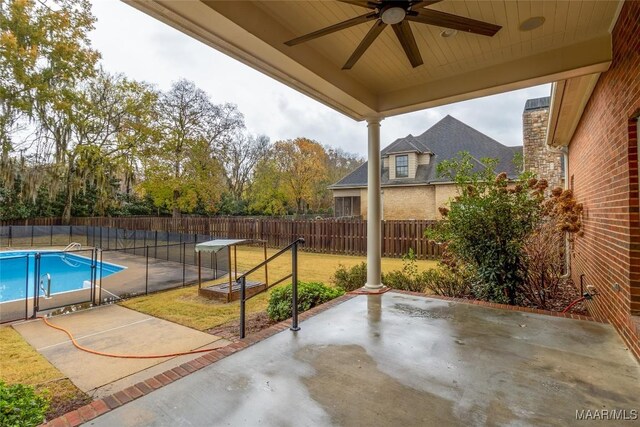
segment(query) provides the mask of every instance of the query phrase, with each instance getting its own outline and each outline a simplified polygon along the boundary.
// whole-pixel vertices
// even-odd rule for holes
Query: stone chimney
[[[536,174],[539,179],[546,179],[549,183],[549,188],[562,187],[564,175],[563,167],[562,154],[557,150],[550,147],[546,144],[546,139],[549,115],[550,97],[542,97],[544,98],[529,99],[526,102],[523,114],[523,151],[524,167],[526,171],[530,171]]]

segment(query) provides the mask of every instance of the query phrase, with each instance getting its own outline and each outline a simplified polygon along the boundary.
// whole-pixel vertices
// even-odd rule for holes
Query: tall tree
[[[197,88],[193,82],[183,79],[174,83],[169,91],[160,95],[158,114],[158,129],[160,138],[157,144],[149,145],[146,153],[144,190],[153,197],[156,204],[171,209],[174,217],[179,217],[182,211],[190,211],[195,208],[199,200],[212,207],[222,191],[224,177],[221,159],[216,153],[223,149],[244,126],[244,119],[235,105],[227,104],[215,105],[202,89]]]
[[[95,19],[90,10],[90,2],[86,0],[53,0],[50,7],[43,2],[37,2],[33,0],[1,0],[0,5],[0,143],[2,147],[2,162],[6,161],[13,146],[12,135],[19,131],[22,118],[34,119],[36,108],[54,108],[60,110],[68,110],[72,105],[66,92],[73,89],[76,83],[94,74],[99,54],[90,47],[88,33],[93,27]]]
[[[74,196],[90,182],[97,194],[98,211],[104,211],[113,199],[113,181],[126,166],[130,164],[130,157],[137,141],[151,137],[153,131],[145,125],[140,125],[153,115],[153,103],[156,95],[146,85],[127,80],[124,76],[99,72],[97,76],[84,82],[77,90],[67,90],[68,99],[71,104],[68,108],[59,109],[49,106],[39,106],[37,111],[38,119],[43,126],[39,133],[38,142],[42,153],[50,153],[49,157],[53,157],[53,166],[50,171],[57,179],[65,198],[63,216],[64,221],[70,221]],[[52,190],[56,190],[58,186],[52,186]]]
[[[335,148],[328,146],[324,146],[327,157],[327,162],[328,176],[330,183],[335,183],[364,163],[364,158],[358,155],[346,152],[339,148]]]
[[[233,200],[239,201],[244,197],[246,188],[252,179],[258,162],[266,155],[269,149],[269,138],[265,135],[252,136],[252,135],[239,134],[228,143],[224,145],[221,151],[221,158],[225,171],[225,176],[228,190]]]
[[[279,141],[275,143],[256,165],[255,176],[250,186],[249,205],[250,212],[271,215],[282,215],[288,213],[320,212],[329,210],[332,205],[332,194],[328,187],[353,170],[363,162],[362,158],[339,149],[323,146],[316,142],[305,138],[298,138],[293,140]]]
[[[285,190],[284,177],[281,173],[277,165],[277,161],[274,151],[271,150],[257,163],[254,178],[251,184],[249,194],[249,211],[254,214],[274,216],[286,215],[289,211],[289,205],[287,192]]]
[[[339,148],[335,148],[328,146],[324,146],[327,157],[327,175],[326,179],[317,183],[315,209],[320,210],[328,210],[332,208],[333,204],[333,196],[332,191],[327,188],[337,182],[348,174],[352,172],[365,161],[363,158],[355,154],[349,153]]]
[[[276,142],[274,147],[277,169],[282,175],[285,189],[296,208],[296,213],[303,213],[307,211],[308,207],[316,198],[318,188],[316,183],[327,180],[327,156],[323,147],[318,142],[305,138],[295,138],[297,139]]]

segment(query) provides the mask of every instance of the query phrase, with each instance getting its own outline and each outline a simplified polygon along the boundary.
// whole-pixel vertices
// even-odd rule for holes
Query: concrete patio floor
[[[115,305],[106,305],[65,315],[55,316],[50,319],[50,323],[69,329],[79,344],[99,351],[122,354],[163,354],[187,351],[203,348],[219,348],[231,343],[219,337],[202,332]],[[95,397],[100,397],[119,391],[140,381],[199,357],[201,354],[185,355],[177,357],[146,359],[125,359],[105,357],[84,352],[76,349],[66,335],[60,331],[49,327],[40,320],[33,320],[12,325],[25,339],[31,345],[64,374],[81,390]]]
[[[496,309],[389,292],[381,296],[358,296],[302,322],[300,332],[284,331],[101,416],[89,423],[96,426],[199,426],[224,425],[307,426],[328,425],[361,426],[536,425],[566,425],[576,423],[576,410],[614,409],[631,411],[640,409],[640,367],[611,326],[599,323]],[[592,421],[580,421],[579,425],[592,425]]]

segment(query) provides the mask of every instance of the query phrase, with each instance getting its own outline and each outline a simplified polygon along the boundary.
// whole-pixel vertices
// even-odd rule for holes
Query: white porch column
[[[367,195],[368,200],[367,217],[367,282],[364,289],[373,290],[378,290],[382,288],[381,277],[381,186],[380,143],[380,118],[367,118],[368,128],[368,181]]]

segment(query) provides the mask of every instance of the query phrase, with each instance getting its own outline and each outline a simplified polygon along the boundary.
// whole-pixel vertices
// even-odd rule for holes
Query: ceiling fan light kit
[[[284,42],[289,46],[293,46],[339,31],[374,20],[373,25],[342,68],[344,70],[351,69],[386,27],[390,24],[409,61],[413,68],[423,65],[423,61],[409,22],[446,28],[439,34],[443,37],[450,37],[461,31],[491,37],[500,30],[502,26],[426,8],[443,0],[392,0],[362,1],[340,0],[341,2],[372,10],[373,11]]]
[[[406,11],[401,7],[389,6],[383,10],[382,10],[380,18],[385,24],[390,25],[398,24],[404,20],[406,16]]]

